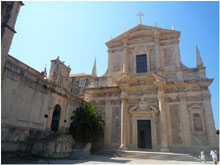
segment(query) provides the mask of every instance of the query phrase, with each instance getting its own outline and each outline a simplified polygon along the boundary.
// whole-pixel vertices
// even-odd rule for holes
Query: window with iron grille
[[[136,56],[136,68],[137,68],[136,72],[138,73],[142,73],[147,72],[147,59],[146,55],[140,55]]]

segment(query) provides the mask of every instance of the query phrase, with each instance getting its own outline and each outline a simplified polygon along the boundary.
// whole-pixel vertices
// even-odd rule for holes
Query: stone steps
[[[91,152],[82,152],[81,150],[79,151],[74,150],[72,153],[72,155],[68,158],[81,159],[88,159],[92,157],[90,153]]]
[[[133,151],[129,150],[125,151],[115,150],[101,150],[99,151],[94,153],[94,155],[103,155],[107,156],[122,157],[138,158],[145,159],[162,160],[166,160],[183,161],[199,161],[192,156],[193,155],[188,154],[176,153],[164,152],[160,152],[142,151]]]

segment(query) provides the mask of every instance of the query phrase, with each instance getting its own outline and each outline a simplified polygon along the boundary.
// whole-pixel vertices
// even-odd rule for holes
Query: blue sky
[[[142,24],[153,26],[156,21],[159,28],[171,29],[172,24],[176,30],[181,31],[180,44],[181,61],[188,67],[196,67],[196,45],[197,43],[206,69],[207,78],[214,78],[214,81],[210,87],[212,98],[211,98],[216,128],[219,128],[219,2],[148,2],[144,1],[140,2],[51,2],[30,2],[24,1],[25,5],[21,8],[15,28],[17,32],[14,37],[9,54],[20,60],[39,71],[43,71],[46,63],[48,73],[50,68],[50,60],[60,57],[61,61],[65,61],[65,65],[70,65],[71,69],[71,73],[91,73],[95,56],[96,58],[98,76],[102,76],[105,72],[107,68],[107,62],[108,58],[107,49],[105,43],[110,40],[111,34],[113,38],[124,32],[124,27],[128,30],[138,25],[138,17],[136,16],[140,11],[145,14],[142,18]]]

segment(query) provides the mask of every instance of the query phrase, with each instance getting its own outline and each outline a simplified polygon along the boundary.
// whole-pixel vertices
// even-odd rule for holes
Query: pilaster
[[[112,48],[109,48],[108,53],[108,71],[107,69],[108,74],[110,74],[111,76],[112,70]]]
[[[175,44],[175,51],[176,57],[175,55],[176,59],[176,67],[178,67],[179,69],[180,65],[180,54],[179,45],[179,41],[176,41]]]
[[[179,68],[181,67],[180,50],[179,47],[179,39],[175,44],[175,51],[176,57],[175,55],[176,59],[176,67]],[[180,71],[179,69],[176,73],[177,80],[182,81],[183,81],[183,77],[181,69]]]
[[[127,107],[128,95],[126,90],[123,90],[121,93],[120,100],[121,98],[121,142],[120,149],[125,150],[127,149],[127,115],[128,117],[127,111]]]
[[[160,69],[161,64],[160,63],[160,50],[159,46],[160,48],[159,41],[159,37],[158,39],[156,35],[155,38],[156,36],[155,41],[154,47],[155,53],[155,67],[156,69]]]
[[[186,101],[186,95],[185,93],[181,93],[179,94],[180,102],[180,111],[182,114],[182,120],[183,132],[182,136],[183,134],[183,139],[184,147],[189,148],[190,148],[191,144],[191,130],[190,132],[191,128],[190,124],[189,120],[190,122],[190,117],[187,110]]]
[[[209,91],[204,91],[206,92],[202,92],[204,106],[205,108],[204,114],[206,123],[207,135],[208,133],[208,139],[210,147],[215,148],[218,146],[216,136],[216,132],[213,115],[211,103],[211,96]]]
[[[163,152],[169,152],[168,143],[168,131],[167,126],[166,115],[165,98],[164,92],[163,89],[158,89],[158,98],[159,102],[160,118],[160,126],[161,132],[160,130],[161,134],[161,149],[159,149]]]
[[[123,69],[123,73],[128,73],[128,46],[127,41],[126,39],[123,43],[123,45],[124,51],[123,49],[124,56]]]

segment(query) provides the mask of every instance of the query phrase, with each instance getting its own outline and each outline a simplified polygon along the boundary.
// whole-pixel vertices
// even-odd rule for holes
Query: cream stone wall
[[[105,74],[101,77],[87,77],[86,80],[88,82],[84,88],[82,93],[85,100],[95,105],[102,114],[105,121],[105,126],[104,147],[109,148],[132,149],[138,149],[137,120],[151,120],[151,126],[152,150],[157,151],[163,151],[184,152],[191,151],[198,152],[201,147],[206,150],[218,147],[215,135],[215,130],[209,91],[208,86],[212,83],[212,79],[206,77],[205,69],[198,50],[197,53],[197,68],[188,68],[182,64],[180,59],[179,42],[180,32],[173,30],[167,30],[155,27],[145,26],[141,24],[106,43],[109,55],[108,60],[108,68]],[[136,56],[146,54],[147,58],[147,73],[136,73]],[[76,82],[73,78],[71,82]]]
[[[58,136],[60,133],[64,134],[68,133],[69,128],[71,121],[72,112],[84,101],[77,98],[72,94],[70,92],[70,86],[69,71],[71,70],[58,60],[53,60],[57,63],[51,65],[53,70],[54,65],[61,65],[57,67],[63,69],[63,72],[55,71],[57,75],[57,79],[53,80],[50,74],[49,79],[43,75],[44,74],[37,71],[16,59],[9,55],[7,59],[2,77],[2,116],[1,120],[2,124],[2,152],[29,152],[33,149],[29,148],[34,144],[34,150],[39,150],[39,154],[47,155],[46,151],[42,149],[45,142],[41,142],[46,140],[54,145],[59,142],[53,134],[56,133],[51,131],[51,125],[55,106],[57,105],[61,106],[61,110],[58,128]],[[72,138],[67,136],[63,136],[63,139],[70,142]],[[54,148],[50,148],[47,152],[52,152]],[[57,154],[59,155],[60,149],[56,149]],[[62,145],[66,145],[65,141]]]
[[[47,89],[42,86],[48,83],[42,78],[41,78],[27,70],[14,63],[9,59],[6,63],[5,71],[2,77],[2,124],[14,125],[22,127],[41,129],[44,129],[46,120],[45,120],[44,116],[48,111],[50,93],[48,89]]]
[[[71,120],[72,112],[84,101],[94,104],[97,109],[101,114],[105,122],[104,139],[104,148],[125,150],[130,149],[138,150],[138,120],[149,120],[151,124],[151,137],[152,151],[159,151],[186,152],[193,151],[197,152],[202,148],[205,150],[218,147],[215,130],[209,87],[213,80],[206,77],[205,69],[198,48],[196,56],[197,62],[197,68],[188,68],[180,61],[179,39],[180,35],[179,31],[163,29],[157,27],[145,26],[141,24],[125,32],[106,43],[109,55],[108,60],[108,67],[106,73],[101,77],[86,74],[70,75],[70,66],[67,67],[59,58],[51,61],[51,65],[49,77],[45,77],[44,73],[40,73],[32,68],[7,54],[13,37],[13,29],[19,9],[21,4],[15,3],[11,10],[13,17],[6,21],[10,26],[4,29],[2,49],[3,54],[2,61],[3,63],[2,68],[2,137],[3,151],[30,151],[30,140],[36,137],[47,138],[47,132],[50,132],[54,109],[56,105],[60,105],[61,111],[58,132],[67,133]],[[147,73],[136,73],[137,68],[136,59],[137,55],[146,55]],[[35,145],[37,152],[41,143]]]

